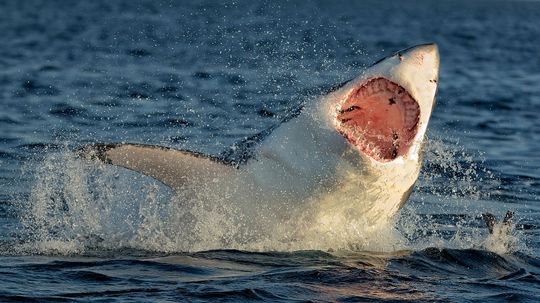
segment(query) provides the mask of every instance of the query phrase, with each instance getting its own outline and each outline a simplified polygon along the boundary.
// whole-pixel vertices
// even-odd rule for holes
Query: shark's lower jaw
[[[379,162],[389,162],[401,156],[406,156],[417,132],[420,110],[418,103],[403,87],[385,78],[371,78],[352,91],[346,99],[338,104],[336,117],[337,130],[353,144],[357,146],[363,153]]]

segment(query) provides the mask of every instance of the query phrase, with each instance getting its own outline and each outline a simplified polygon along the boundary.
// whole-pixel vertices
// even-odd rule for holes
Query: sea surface
[[[214,302],[218,301],[323,302],[540,302],[540,1],[236,1],[28,1],[0,0],[0,302]],[[421,176],[408,203],[389,227],[393,237],[372,239],[363,237],[363,230],[336,236],[338,245],[326,242],[296,243],[261,239],[240,243],[216,238],[235,226],[222,225],[223,217],[196,225],[207,240],[192,244],[181,237],[189,224],[176,225],[173,193],[155,180],[126,170],[80,161],[72,150],[86,143],[129,142],[160,145],[218,155],[243,139],[275,126],[330,87],[354,77],[378,59],[404,48],[431,41],[439,44],[441,64],[437,106],[432,115]],[[515,212],[512,225],[490,235],[481,217],[486,211],[501,219],[508,210]]]

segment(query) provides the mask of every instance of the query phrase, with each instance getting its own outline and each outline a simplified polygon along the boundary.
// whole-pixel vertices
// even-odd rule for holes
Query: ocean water
[[[5,302],[192,302],[238,301],[449,302],[540,302],[540,155],[540,118],[540,1],[328,1],[278,2],[120,1],[0,1],[0,260],[0,301]],[[336,241],[302,242],[261,239],[236,244],[226,237],[231,228],[224,213],[213,212],[185,223],[178,219],[180,208],[172,193],[156,181],[126,170],[82,162],[72,151],[81,144],[100,142],[130,142],[160,145],[217,155],[243,139],[278,125],[300,106],[332,86],[354,77],[375,61],[398,50],[424,42],[436,42],[440,48],[441,64],[437,107],[432,115],[421,176],[409,201],[383,237],[365,237],[362,230],[336,235]],[[516,213],[510,231],[489,233],[481,217],[486,211],[501,219],[508,209]],[[201,241],[186,241],[183,232],[196,226]]]

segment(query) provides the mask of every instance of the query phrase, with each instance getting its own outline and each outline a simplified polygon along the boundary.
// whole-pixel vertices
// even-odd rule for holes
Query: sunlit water
[[[539,251],[540,120],[537,113],[540,103],[540,3],[532,1],[400,2],[343,2],[192,4],[166,2],[94,1],[55,5],[47,1],[2,1],[0,11],[0,301],[248,301],[252,300],[281,301],[539,301]],[[264,235],[252,234],[239,240],[229,235],[240,228],[234,219],[241,211],[224,207],[191,206],[155,180],[125,170],[79,160],[71,150],[87,142],[130,142],[162,145],[216,155],[228,152],[234,143],[272,127],[331,86],[354,77],[378,58],[412,45],[431,41],[440,44],[441,72],[437,106],[432,116],[422,174],[411,198],[394,223],[385,230],[369,233],[354,224],[336,227],[334,234],[300,238],[288,225]],[[501,219],[508,209],[516,213],[510,232],[496,230],[490,235],[480,215],[488,211]],[[217,194],[208,186],[205,194]]]

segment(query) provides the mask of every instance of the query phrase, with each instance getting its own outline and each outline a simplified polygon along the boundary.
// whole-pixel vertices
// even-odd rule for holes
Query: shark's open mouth
[[[352,92],[349,96],[337,109],[337,128],[351,143],[356,145],[367,155],[380,162],[388,162],[400,156],[406,155],[416,134],[420,113],[419,105],[409,93],[401,86],[384,78],[375,78],[369,80]]]

